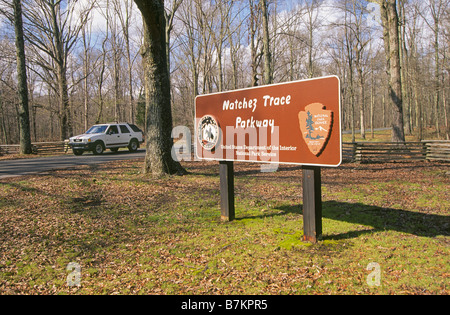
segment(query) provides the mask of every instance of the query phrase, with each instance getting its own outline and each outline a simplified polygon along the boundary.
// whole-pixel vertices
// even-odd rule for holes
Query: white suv
[[[143,137],[143,133],[136,125],[127,123],[109,123],[105,124],[93,125],[85,134],[80,135],[70,138],[69,145],[72,149],[75,155],[82,155],[84,151],[91,151],[96,155],[102,154],[105,149],[109,149],[114,152],[116,152],[123,147],[128,147],[129,151],[132,152],[136,151],[144,140]]]

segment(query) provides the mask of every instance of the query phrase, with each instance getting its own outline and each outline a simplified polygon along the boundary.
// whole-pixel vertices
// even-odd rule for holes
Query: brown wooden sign
[[[196,152],[198,159],[225,161],[248,161],[272,163],[296,164],[318,166],[339,166],[342,160],[341,134],[340,87],[339,79],[335,76],[284,83],[199,96],[195,100]]]

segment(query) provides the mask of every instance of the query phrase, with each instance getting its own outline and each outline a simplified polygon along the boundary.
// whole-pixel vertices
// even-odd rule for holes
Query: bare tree
[[[96,77],[97,88],[98,108],[98,113],[96,118],[95,123],[98,124],[102,121],[103,117],[104,109],[104,95],[103,90],[106,74],[106,62],[108,49],[107,48],[107,44],[109,40],[110,32],[109,33],[110,25],[110,17],[109,19],[110,11],[110,0],[106,0],[106,8],[100,12],[105,19],[106,25],[105,29],[104,36],[101,47],[101,51],[94,65],[99,65],[94,68],[98,68],[98,72],[95,77]]]
[[[211,36],[215,50],[217,63],[218,77],[218,90],[219,92],[223,91],[224,87],[223,54],[223,48],[224,44],[227,39],[228,33],[226,28],[227,26],[232,6],[232,1],[231,3],[225,2],[219,2],[215,7],[213,11],[211,12],[212,16],[219,17],[216,19],[208,19],[208,17],[204,15],[204,20],[206,21],[206,25]],[[214,25],[214,21],[219,21],[217,25]],[[204,11],[201,13],[205,14]]]
[[[18,86],[19,98],[19,115],[20,137],[20,154],[32,154],[30,128],[28,94],[26,63],[24,39],[23,28],[21,0],[13,0],[14,14],[14,21],[16,41],[17,61]]]
[[[175,18],[175,15],[183,0],[172,0],[170,8],[165,8],[164,12],[166,24],[165,28],[166,36],[166,49],[167,61],[167,65],[169,76],[170,78],[171,68],[171,61],[170,63],[171,55],[171,35],[173,30]]]
[[[112,12],[107,14],[109,27],[109,42],[110,48],[109,52],[111,72],[113,81],[113,85],[114,121],[123,121],[125,110],[122,97],[121,96],[121,81],[125,76],[122,72],[122,64],[121,62],[124,55],[123,49],[124,47],[124,38],[120,29],[118,20],[119,16],[116,12],[121,9],[120,7],[121,3],[116,2],[119,0],[108,0],[107,10],[111,8],[108,4],[112,4]],[[116,9],[118,5],[120,9]]]
[[[404,115],[404,122],[405,134],[410,135],[412,132],[412,125],[411,121],[412,107],[410,93],[410,77],[408,72],[409,66],[410,57],[408,53],[406,42],[406,23],[406,0],[400,0],[398,8],[399,10],[399,20],[400,26],[399,31],[400,49],[401,69],[402,91]]]
[[[302,19],[306,27],[306,32],[307,36],[305,36],[306,40],[305,40],[308,51],[307,68],[308,77],[311,78],[315,76],[314,61],[314,53],[315,45],[314,36],[317,31],[321,26],[321,21],[320,21],[318,12],[319,12],[322,1],[320,0],[312,0],[311,2],[305,1],[303,14],[302,15]]]
[[[134,123],[136,113],[135,112],[135,108],[133,92],[133,67],[134,59],[132,55],[131,49],[130,36],[130,30],[132,18],[132,9],[133,1],[129,0],[113,0],[115,14],[119,19],[122,31],[123,38],[125,43],[125,55],[127,63],[128,77],[128,98],[129,118],[132,123]]]
[[[8,11],[9,4],[2,1],[2,5],[6,4],[6,9],[2,7],[0,11],[13,23],[15,32],[16,61],[17,69],[17,86],[19,103],[17,108],[19,127],[20,154],[32,154],[31,135],[30,129],[29,106],[28,87],[27,76],[24,32],[23,23],[22,0],[12,0],[12,15]],[[3,129],[5,137],[5,141],[7,141],[4,123],[3,119]],[[0,107],[2,107],[2,101],[0,98]]]
[[[399,23],[397,9],[397,0],[381,0],[380,6],[381,16],[383,27],[383,38],[384,38],[387,67],[389,75],[389,95],[392,111],[393,120],[392,129],[392,142],[404,142],[405,140],[403,121],[403,110],[402,93],[401,70],[400,51],[399,42]]]
[[[89,101],[90,103],[89,94],[89,84],[90,64],[90,56],[89,52],[91,48],[91,33],[89,29],[87,29],[90,23],[86,23],[85,27],[83,27],[82,31],[83,53],[83,65],[84,87],[84,130],[88,130],[89,126]]]
[[[262,10],[263,40],[264,65],[264,84],[273,84],[273,72],[272,57],[270,47],[269,19],[269,10],[267,0],[260,0],[261,10]]]
[[[200,59],[204,49],[202,40],[201,39],[201,32],[200,27],[198,24],[197,15],[198,17],[197,11],[198,7],[185,1],[180,9],[180,14],[179,18],[183,26],[183,33],[178,36],[183,54],[181,58],[186,58],[190,67],[192,88],[193,92],[193,97],[199,95]]]
[[[423,19],[426,23],[433,33],[434,37],[433,47],[434,47],[434,92],[434,105],[435,123],[436,131],[439,138],[440,135],[440,126],[439,122],[440,118],[440,113],[439,106],[441,98],[441,69],[439,53],[439,47],[441,31],[441,20],[444,16],[446,8],[448,10],[449,0],[427,0],[426,2],[428,11],[427,9],[422,14]],[[426,14],[430,14],[432,19],[430,22]]]
[[[34,62],[38,64],[44,71],[52,73],[56,81],[47,83],[53,86],[58,93],[60,108],[59,114],[60,122],[60,139],[64,140],[71,134],[71,127],[67,72],[68,65],[67,63],[68,57],[78,40],[80,32],[87,20],[90,12],[96,1],[93,1],[80,12],[75,10],[76,8],[72,3],[62,6],[61,0],[36,0],[28,5],[25,13],[28,23],[25,34],[26,37],[36,51]]]
[[[351,4],[350,12],[352,16],[349,22],[346,22],[346,25],[353,34],[355,41],[353,48],[355,55],[355,65],[357,73],[359,92],[360,125],[360,132],[362,140],[366,138],[365,131],[366,133],[365,118],[365,73],[364,69],[365,64],[364,55],[366,47],[370,41],[370,38],[364,29],[365,19],[363,16],[364,10],[360,1],[351,0]]]
[[[261,8],[255,1],[257,0],[249,0],[250,15],[249,18],[249,37],[251,56],[251,86],[257,86],[259,81],[258,76],[258,67],[261,60],[262,54],[257,52],[260,50],[258,49],[260,40],[259,32],[260,28],[259,26],[261,21]]]

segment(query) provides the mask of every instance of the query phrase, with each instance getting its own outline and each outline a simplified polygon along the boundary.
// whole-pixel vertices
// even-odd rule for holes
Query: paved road
[[[60,156],[38,158],[22,159],[0,161],[0,179],[3,178],[18,176],[48,171],[58,169],[69,168],[82,165],[89,165],[105,163],[107,162],[121,160],[127,160],[141,158],[145,157],[145,150],[141,149],[134,153],[131,153],[127,151],[120,151],[116,153],[106,152],[101,155],[94,155],[90,153],[86,153],[81,156],[68,155]]]

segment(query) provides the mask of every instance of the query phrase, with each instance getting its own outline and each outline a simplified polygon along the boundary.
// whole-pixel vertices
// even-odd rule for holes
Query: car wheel
[[[83,154],[83,150],[75,149],[73,151],[74,155],[79,156],[81,156]]]
[[[94,145],[93,154],[95,155],[99,155],[103,153],[104,149],[103,144],[100,142],[96,142]]]
[[[137,140],[133,139],[133,141],[132,139],[128,147],[128,148],[130,152],[134,152],[138,150],[139,145]]]

